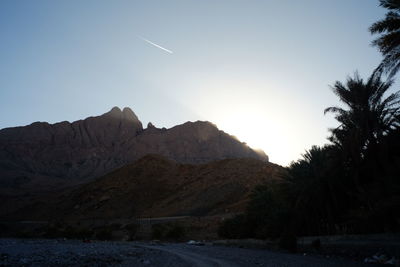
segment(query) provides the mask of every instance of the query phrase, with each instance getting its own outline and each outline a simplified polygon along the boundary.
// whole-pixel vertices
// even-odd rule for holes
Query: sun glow
[[[282,164],[287,164],[290,148],[288,145],[291,142],[288,142],[290,137],[286,135],[286,131],[281,129],[285,127],[279,122],[272,118],[269,118],[258,111],[252,110],[252,107],[244,108],[231,109],[229,113],[222,114],[218,114],[215,120],[218,127],[222,130],[237,137],[241,141],[247,143],[252,149],[261,149],[270,157],[270,161]]]
[[[237,137],[240,141],[245,143],[254,149],[262,149],[269,157],[270,161],[282,165],[288,165],[292,160],[297,160],[305,148],[304,140],[305,136],[304,131],[301,127],[303,122],[293,114],[300,113],[294,103],[290,103],[287,96],[279,95],[279,91],[274,91],[270,89],[252,84],[243,84],[239,83],[231,84],[217,83],[208,87],[208,90],[202,90],[203,94],[196,96],[196,112],[204,118],[216,124],[220,130]]]

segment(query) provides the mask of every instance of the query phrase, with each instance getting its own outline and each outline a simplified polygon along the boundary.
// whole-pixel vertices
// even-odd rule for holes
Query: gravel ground
[[[0,266],[172,266],[191,266],[183,263],[179,257],[170,253],[142,247],[136,247],[130,242],[107,242],[99,241],[88,243],[76,240],[48,240],[0,239]]]
[[[282,253],[265,250],[214,246],[209,245],[199,246],[172,243],[158,244],[134,242],[102,242],[98,241],[89,243],[75,240],[45,240],[11,239],[0,239],[0,266],[125,266],[174,266],[178,267],[195,266],[227,266],[231,267],[240,266],[287,266],[372,266],[368,264],[336,259],[328,259],[321,257]]]

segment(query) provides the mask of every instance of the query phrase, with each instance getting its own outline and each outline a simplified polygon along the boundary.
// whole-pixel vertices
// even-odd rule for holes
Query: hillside
[[[37,202],[13,215],[15,219],[47,220],[52,219],[74,220],[94,218],[113,219],[118,218],[180,216],[183,215],[198,216],[238,212],[243,211],[251,191],[256,185],[277,179],[282,168],[274,164],[254,159],[227,159],[199,165],[181,164],[157,155],[148,155],[133,163],[125,166],[87,184],[70,189]]]

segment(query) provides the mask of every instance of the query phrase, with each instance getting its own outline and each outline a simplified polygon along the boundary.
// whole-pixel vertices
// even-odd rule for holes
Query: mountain
[[[200,121],[194,122],[188,122],[169,129],[154,127],[151,123],[144,129],[141,122],[132,110],[128,108],[121,109],[114,107],[108,112],[100,116],[88,118],[70,123],[65,121],[59,123],[51,124],[44,122],[36,122],[24,127],[7,128],[0,130],[0,195],[13,195],[43,191],[48,191],[80,183],[85,183],[136,160],[149,153],[161,155],[180,163],[204,163],[222,159],[235,158],[253,158],[268,162],[268,158],[263,151],[255,151],[232,136],[221,131],[213,123]]]
[[[35,202],[13,215],[14,219],[25,220],[52,220],[56,219],[69,221],[91,219],[113,219],[124,218],[180,216],[184,215],[195,216],[213,215],[243,211],[250,193],[256,185],[270,182],[278,177],[283,168],[271,163],[254,159],[226,159],[203,164],[181,164],[158,155],[148,155],[136,161],[84,185],[80,185]]]

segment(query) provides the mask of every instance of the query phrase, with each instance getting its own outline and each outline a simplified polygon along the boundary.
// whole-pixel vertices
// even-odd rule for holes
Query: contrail
[[[165,48],[159,45],[154,43],[147,39],[140,36],[137,37],[148,43],[158,48],[167,52],[171,54],[173,53],[172,51]]]

